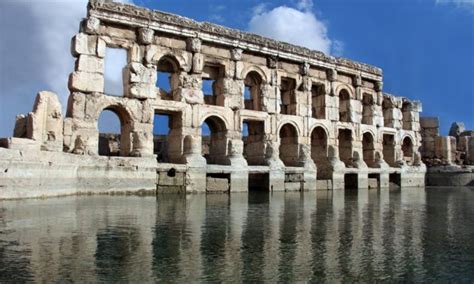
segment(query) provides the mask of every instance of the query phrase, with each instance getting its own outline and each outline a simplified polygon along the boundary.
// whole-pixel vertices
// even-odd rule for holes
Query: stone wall
[[[389,173],[402,173],[406,176],[415,175],[414,179],[406,179],[409,185],[423,185],[419,178],[424,172],[419,151],[421,140],[419,115],[421,103],[383,92],[382,72],[379,68],[341,58],[335,58],[322,53],[211,24],[198,22],[175,15],[112,2],[91,0],[88,6],[88,17],[81,23],[79,33],[73,37],[70,49],[77,63],[69,78],[70,94],[65,118],[61,117],[55,95],[40,93],[32,115],[18,117],[14,135],[36,141],[30,144],[9,139],[2,142],[6,148],[38,147],[42,150],[94,157],[107,153],[130,159],[155,159],[157,168],[163,163],[186,165],[186,191],[206,191],[206,183],[221,184],[221,180],[207,178],[209,174],[228,175],[230,191],[247,191],[249,173],[268,173],[270,190],[315,190],[317,178],[336,188],[344,187],[344,174],[358,174],[359,186],[366,187],[368,174],[380,175],[380,185],[386,185]],[[113,96],[104,90],[104,67],[108,47],[127,51],[127,63],[123,68],[123,96]],[[98,130],[99,115],[106,110],[114,112],[119,118],[121,126],[119,135],[106,139]],[[168,115],[169,131],[165,141],[153,134],[155,114]],[[164,73],[170,81],[163,87],[156,78]],[[204,123],[209,127],[209,135],[202,132]]]

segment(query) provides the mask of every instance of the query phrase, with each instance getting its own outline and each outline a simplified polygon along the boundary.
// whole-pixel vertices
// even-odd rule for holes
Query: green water
[[[431,188],[426,189],[370,190],[309,193],[294,193],[211,195],[161,195],[157,197],[119,196],[88,196],[0,202],[0,282],[96,282],[109,281],[152,282],[161,280],[166,282],[207,281],[293,282],[298,281],[325,282],[447,282],[451,281],[474,283],[474,188]]]

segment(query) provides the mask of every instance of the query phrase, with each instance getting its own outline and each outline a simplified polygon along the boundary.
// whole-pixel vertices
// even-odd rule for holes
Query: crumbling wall
[[[423,139],[421,152],[423,160],[428,166],[457,165],[470,165],[474,164],[472,158],[472,151],[474,151],[471,147],[472,141],[474,138],[474,131],[465,130],[464,124],[460,122],[454,122],[451,127],[449,132],[449,136],[440,136],[439,131],[439,121],[437,117],[422,117],[420,121],[422,139]]]

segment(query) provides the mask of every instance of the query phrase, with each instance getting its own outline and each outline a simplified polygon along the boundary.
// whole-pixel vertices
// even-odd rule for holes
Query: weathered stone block
[[[76,57],[80,55],[80,54],[91,55],[98,55],[97,52],[97,36],[88,35],[83,33],[79,33],[72,38],[71,51],[72,55]]]
[[[76,71],[89,72],[94,73],[98,73],[103,74],[104,70],[104,59],[94,56],[86,55],[82,54],[84,55],[79,55],[79,57],[76,64]]]
[[[454,161],[456,148],[456,140],[454,137],[448,136],[443,136],[441,137],[436,137],[435,144],[435,154],[437,158],[445,160],[449,163],[451,163]]]
[[[206,190],[209,192],[225,192],[229,191],[229,180],[225,178],[217,178],[207,177],[207,179]]]
[[[153,99],[156,98],[157,94],[157,89],[154,85],[150,84],[134,83],[136,84],[131,85],[127,87],[128,92],[127,93],[127,97],[131,97],[139,99],[144,99],[149,98]]]
[[[85,23],[85,29],[86,33],[93,34],[97,34],[100,26],[100,20],[94,17],[88,17]]]
[[[198,74],[202,73],[204,65],[204,58],[203,54],[199,53],[195,53],[193,56],[193,60],[192,67],[193,73]]]
[[[153,41],[154,36],[154,32],[152,29],[148,28],[139,28],[138,31],[138,39],[139,43],[147,45],[152,43]]]
[[[98,73],[83,72],[79,71],[76,71],[70,74],[69,81],[69,90],[72,92],[84,92],[88,93],[93,92],[104,92],[104,76]]]

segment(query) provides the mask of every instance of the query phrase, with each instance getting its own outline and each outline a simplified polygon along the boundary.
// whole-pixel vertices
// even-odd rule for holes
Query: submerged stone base
[[[155,157],[109,157],[80,155],[58,152],[10,149],[0,148],[0,199],[32,198],[79,194],[136,193],[149,192],[153,194],[158,193],[227,192],[239,192],[252,190],[269,191],[325,191],[334,189],[385,188],[393,184],[404,187],[415,187],[424,186],[424,171],[418,167],[410,167],[382,169],[369,168],[361,169],[352,168],[340,169],[331,179],[315,180],[316,170],[311,172],[303,167],[286,167],[279,169],[272,169],[267,166],[249,166],[248,172],[231,166],[215,165],[207,165],[199,169],[193,168],[183,164],[157,163]]]
[[[437,166],[437,167],[429,167],[426,176],[426,185],[431,186],[474,186],[474,166],[468,166],[464,167],[458,166]]]
[[[145,190],[156,191],[156,161],[152,158],[128,159],[130,158],[114,157],[82,156],[59,152],[24,151],[0,148],[0,199],[28,198],[90,193],[126,192],[130,191],[137,192]]]

